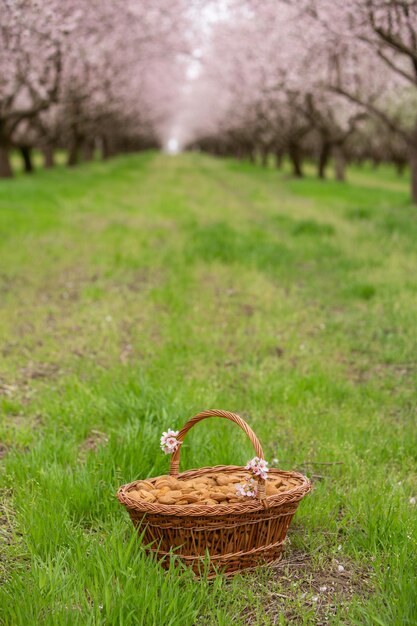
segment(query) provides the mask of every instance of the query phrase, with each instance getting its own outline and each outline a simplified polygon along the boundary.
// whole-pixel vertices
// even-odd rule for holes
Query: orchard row
[[[0,176],[12,176],[10,150],[21,150],[27,172],[32,169],[31,149],[35,147],[43,152],[46,166],[53,166],[55,150],[65,149],[70,166],[100,150],[103,157],[167,144],[203,149],[218,155],[229,155],[269,163],[273,156],[279,166],[284,156],[290,158],[295,176],[303,176],[303,158],[315,158],[319,177],[324,177],[329,163],[334,164],[336,178],[344,180],[346,161],[369,159],[394,163],[400,172],[410,164],[413,200],[417,203],[417,0],[215,0],[58,0],[0,0]]]
[[[318,176],[324,177],[330,159],[334,164],[336,178],[344,179],[346,161],[369,159],[394,163],[400,172],[410,163],[413,184],[412,199],[417,200],[417,2],[412,0],[247,0],[230,3],[226,17],[214,25],[211,38],[204,51],[200,75],[188,102],[187,123],[183,125],[187,141],[193,146],[221,155],[230,155],[269,162],[273,156],[279,166],[284,155],[290,158],[295,176],[303,176],[303,157],[316,158]]]
[[[145,148],[156,144],[173,105],[172,95],[189,46],[187,22],[192,13],[184,0],[78,0],[0,0],[0,177],[13,176],[10,155],[12,149],[21,150],[27,172],[32,169],[31,148],[36,147],[43,152],[46,167],[54,165],[54,152],[58,149],[66,149],[69,165],[74,165],[82,158],[90,159],[95,149],[100,149],[104,157],[123,151]]]

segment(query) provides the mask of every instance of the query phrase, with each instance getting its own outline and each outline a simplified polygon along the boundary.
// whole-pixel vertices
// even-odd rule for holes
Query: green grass
[[[72,171],[62,168],[0,183],[0,412],[2,507],[0,517],[0,624],[111,625],[360,624],[388,626],[417,623],[417,509],[409,500],[417,495],[416,362],[417,289],[415,280],[417,249],[417,209],[408,203],[408,181],[397,179],[389,168],[352,170],[347,184],[311,179],[296,181],[273,170],[191,154],[174,157],[151,153],[82,166]],[[280,468],[298,468],[313,476],[315,491],[303,501],[293,523],[285,556],[288,566],[210,582],[195,582],[187,572],[164,571],[146,556],[114,494],[120,483],[167,472],[168,460],[157,448],[162,429],[181,426],[187,418],[203,408],[223,408],[242,413],[258,433],[268,459],[278,457]],[[243,463],[253,455],[246,440],[230,423],[214,420],[202,423],[190,434],[182,457],[183,468],[220,463]]]

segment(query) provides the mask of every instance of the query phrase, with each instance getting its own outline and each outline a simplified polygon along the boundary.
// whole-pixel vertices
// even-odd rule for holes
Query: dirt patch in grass
[[[255,311],[255,307],[249,304],[242,304],[240,308],[241,308],[241,313],[246,316],[248,317],[252,317],[254,315]]]
[[[58,364],[52,363],[48,363],[36,362],[29,361],[26,367],[21,369],[21,378],[23,382],[36,379],[48,379],[55,378],[60,372],[60,368]]]
[[[28,361],[25,366],[21,368],[14,374],[10,374],[10,379],[0,378],[0,396],[11,401],[17,401],[22,404],[27,404],[31,399],[35,390],[34,385],[37,381],[47,385],[52,380],[57,380],[62,373],[61,367],[55,363],[49,363]]]
[[[5,398],[10,398],[14,396],[18,389],[17,385],[13,384],[9,384],[0,380],[0,396],[7,397]]]
[[[306,615],[311,616],[311,623],[320,626],[331,623],[335,615],[339,615],[343,622],[349,623],[348,616],[349,605],[353,597],[365,597],[372,592],[371,571],[364,568],[360,568],[346,557],[330,560],[324,564],[317,565],[308,553],[300,552],[289,553],[279,564],[267,570],[258,577],[251,578],[249,583],[252,590],[259,599],[262,611],[271,624],[279,624],[283,617],[286,624],[303,624]],[[248,608],[243,614],[246,625],[256,623],[255,610]]]
[[[345,368],[347,378],[355,385],[360,385],[372,383],[378,384],[382,381],[395,379],[401,382],[409,380],[416,375],[417,364],[410,362],[391,363],[387,362],[373,363],[365,362],[359,365],[355,360],[341,357],[338,361],[342,362]]]
[[[152,271],[148,268],[141,268],[140,270],[136,271],[126,284],[127,289],[135,293],[144,291],[150,285],[158,285],[163,282],[163,278],[162,273],[155,270]]]
[[[80,444],[79,451],[79,456],[80,460],[85,460],[89,452],[93,452],[97,451],[100,447],[105,445],[108,441],[108,436],[104,433],[100,431],[92,429],[87,438]]]
[[[33,390],[27,382],[26,380],[22,382],[15,377],[13,381],[2,382],[0,381],[0,400],[4,400],[3,406],[3,410],[10,414],[19,411],[14,407],[19,407],[24,404],[28,404],[33,394]],[[13,408],[5,409],[5,404]]]

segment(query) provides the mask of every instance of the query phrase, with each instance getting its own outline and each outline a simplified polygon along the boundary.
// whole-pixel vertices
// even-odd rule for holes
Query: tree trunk
[[[89,161],[93,160],[94,154],[94,150],[95,146],[94,144],[94,140],[86,140],[83,145],[82,150],[82,156],[83,160],[88,162]]]
[[[293,175],[298,178],[302,178],[303,177],[301,153],[300,149],[299,144],[295,143],[289,143],[289,155],[293,168]]]
[[[261,166],[265,168],[269,167],[268,166],[268,160],[269,154],[268,149],[263,147],[260,151],[261,161]]]
[[[401,160],[396,160],[395,163],[397,174],[401,178],[404,174],[406,166],[406,162]]]
[[[50,145],[46,145],[42,150],[43,155],[44,167],[47,169],[53,168],[55,166],[54,151],[53,147]]]
[[[0,178],[9,178],[13,177],[13,173],[10,162],[9,154],[9,150],[8,146],[0,143]]]
[[[67,161],[67,165],[71,167],[77,165],[79,161],[79,150],[81,143],[81,142],[80,138],[76,137],[74,137],[71,142],[69,148]]]
[[[317,168],[317,175],[319,179],[325,179],[326,175],[326,169],[330,157],[331,149],[331,144],[327,141],[322,141],[319,152]]]
[[[335,177],[337,181],[345,181],[345,174],[346,162],[342,147],[339,145],[335,145],[333,150],[334,158]]]
[[[32,173],[34,170],[32,159],[31,147],[27,146],[20,146],[19,149],[22,157],[24,168],[25,173]]]
[[[111,156],[110,149],[110,143],[107,137],[102,135],[101,140],[101,154],[102,160],[106,160]]]
[[[276,150],[275,153],[275,167],[278,169],[282,169],[283,155],[282,151],[278,150]]]
[[[415,149],[410,149],[410,161],[411,183],[411,195],[413,204],[417,204],[417,148],[413,148]]]

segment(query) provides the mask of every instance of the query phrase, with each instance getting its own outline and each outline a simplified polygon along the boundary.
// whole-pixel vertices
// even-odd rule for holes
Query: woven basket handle
[[[176,437],[179,442],[182,443],[187,433],[194,425],[203,420],[212,417],[219,417],[227,419],[235,423],[243,430],[250,440],[258,457],[263,459],[264,455],[262,447],[256,435],[246,422],[238,415],[231,412],[220,410],[206,410],[196,415],[187,421]],[[181,445],[179,445],[172,455],[170,467],[170,475],[177,478],[179,471]],[[265,480],[258,477],[258,486],[257,495],[260,500],[266,500],[265,484]]]

